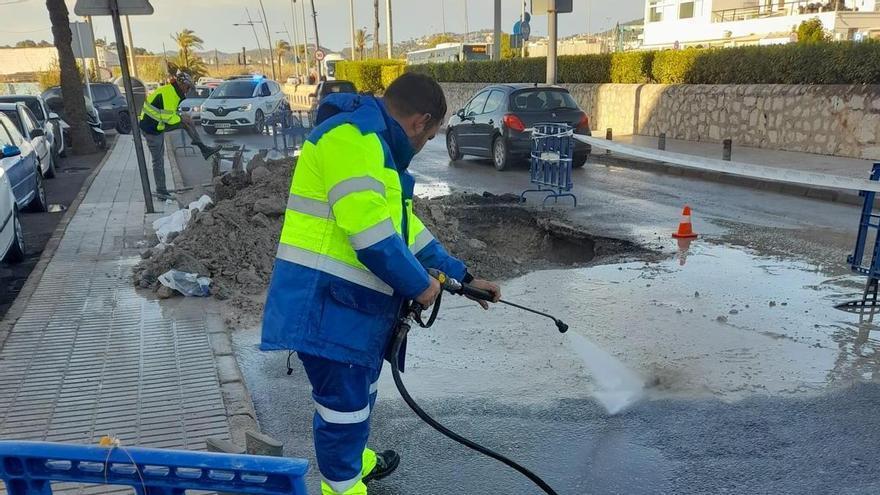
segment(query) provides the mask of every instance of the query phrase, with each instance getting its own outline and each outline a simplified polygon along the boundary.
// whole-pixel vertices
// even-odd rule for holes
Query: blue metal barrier
[[[875,192],[862,190],[860,194],[864,199],[855,246],[852,255],[847,256],[847,261],[855,273],[867,276],[867,280],[861,300],[848,301],[835,305],[837,309],[860,314],[860,323],[871,322],[880,307],[878,303],[878,294],[880,294],[880,214],[874,213]],[[874,163],[870,178],[871,182],[880,180],[880,163]],[[866,252],[869,235],[874,242],[871,252],[870,260],[866,260]]]
[[[546,204],[547,199],[554,198],[555,202],[561,197],[571,197],[574,201],[574,206],[577,206],[577,198],[569,192],[572,188],[572,162],[574,150],[573,128],[566,124],[553,123],[537,124],[531,129],[532,133],[530,164],[530,183],[537,185],[536,189],[527,189],[521,193],[521,200],[525,201],[525,193],[536,192],[548,193],[541,204]]]
[[[278,495],[308,495],[304,478],[308,469],[308,460],[297,459],[129,447],[109,447],[36,442],[0,441],[0,480],[4,480],[8,495],[52,495],[52,482],[66,482],[105,485],[124,485],[132,487],[138,495],[182,495],[187,490],[200,490],[247,494]]]
[[[303,125],[302,112],[297,112],[297,114],[288,109],[282,109],[266,118],[266,123],[267,129],[272,129],[273,143],[274,149],[285,152],[291,151],[295,149],[298,142],[304,142],[310,130]],[[278,142],[279,137],[281,138],[283,147],[279,149]]]

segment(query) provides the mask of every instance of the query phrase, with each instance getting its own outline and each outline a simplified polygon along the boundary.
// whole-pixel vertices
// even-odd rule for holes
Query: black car
[[[93,104],[97,109],[104,130],[113,129],[122,134],[127,134],[131,132],[131,123],[126,98],[114,83],[90,83]],[[50,100],[55,99],[61,100],[61,88],[57,86],[48,89],[42,95],[43,99],[51,106]],[[83,90],[85,97],[90,94],[84,86]]]
[[[309,95],[311,102],[311,108],[309,112],[309,119],[311,123],[315,123],[317,108],[326,96],[337,93],[357,93],[357,89],[352,82],[343,80],[334,80],[330,81],[322,81],[318,84],[315,92]]]
[[[539,86],[532,84],[497,84],[482,89],[460,110],[449,121],[446,135],[447,149],[451,160],[459,160],[465,155],[492,158],[496,169],[504,170],[517,160],[525,161],[530,155],[531,139],[530,132],[523,132],[532,125],[540,123],[566,123],[574,127],[577,134],[591,135],[588,117],[565,88],[551,86]],[[573,167],[583,167],[591,150],[590,145],[576,141]]]

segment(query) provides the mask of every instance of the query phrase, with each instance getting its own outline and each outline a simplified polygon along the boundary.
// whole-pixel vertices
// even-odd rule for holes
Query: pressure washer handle
[[[428,270],[429,275],[440,282],[442,289],[453,294],[468,296],[474,299],[493,302],[496,296],[489,291],[477,288],[461,282],[448,276],[444,273],[433,268]]]
[[[495,296],[492,292],[482,289],[477,288],[467,284],[461,284],[461,288],[460,293],[462,295],[468,296],[474,299],[486,301],[491,302],[495,302]]]

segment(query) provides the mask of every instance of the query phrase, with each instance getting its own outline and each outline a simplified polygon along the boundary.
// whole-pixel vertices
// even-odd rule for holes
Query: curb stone
[[[45,246],[38,261],[32,270],[17,297],[4,316],[0,321],[0,350],[4,346],[9,334],[17,321],[23,314],[47,267],[54,255],[69,224],[95,179],[111,155],[119,139],[114,139],[112,144],[105,152],[103,157],[85,180],[76,196],[69,206],[56,226]]]

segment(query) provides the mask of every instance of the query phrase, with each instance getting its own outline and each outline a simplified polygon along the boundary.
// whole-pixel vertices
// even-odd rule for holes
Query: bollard
[[[723,141],[723,148],[722,159],[726,161],[731,161],[732,151],[732,140],[728,138]]]
[[[666,150],[666,134],[667,133],[663,132],[659,134],[658,141],[658,149],[661,150]]]
[[[260,433],[249,431],[245,433],[246,441],[246,453],[253,455],[258,455],[280,457],[283,455],[283,444],[271,437]]]
[[[610,141],[611,139],[612,141],[612,128],[607,128],[606,131],[606,135],[605,139]]]

